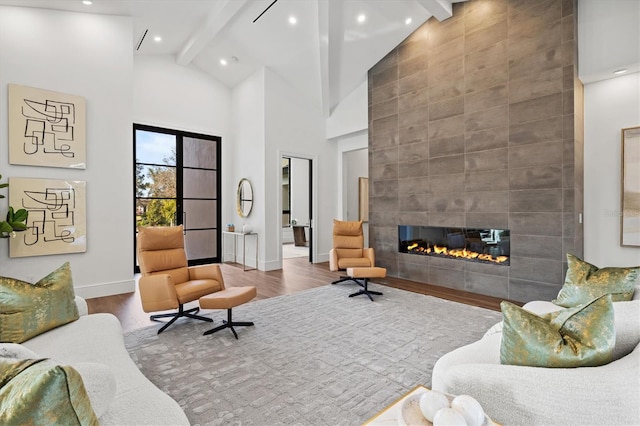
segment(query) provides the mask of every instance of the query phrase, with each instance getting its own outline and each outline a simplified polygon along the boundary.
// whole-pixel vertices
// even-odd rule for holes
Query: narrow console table
[[[237,241],[240,236],[242,239],[243,251],[242,255],[242,259],[243,271],[254,270],[258,270],[258,234],[253,232],[251,233],[234,232],[226,231],[222,231],[223,235],[223,248],[226,235],[233,236],[234,246],[234,255],[233,262],[237,264]],[[247,248],[246,244],[247,240],[247,237],[255,237],[255,267],[248,269],[246,263],[246,256]],[[224,254],[224,248],[223,251]]]

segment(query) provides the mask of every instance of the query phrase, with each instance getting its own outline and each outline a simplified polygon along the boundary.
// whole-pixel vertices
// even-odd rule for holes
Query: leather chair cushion
[[[198,299],[213,292],[217,292],[223,290],[222,284],[215,280],[209,279],[204,279],[200,280],[193,280],[180,283],[175,285],[176,293],[180,304],[187,303]]]
[[[338,235],[347,236],[357,236],[362,235],[362,221],[342,221],[334,219],[333,234],[334,236]]]
[[[178,226],[172,227],[140,227],[138,230],[138,249],[146,251],[149,250],[159,250],[184,248],[184,238],[182,225]]]
[[[338,258],[338,265],[339,269],[356,268],[363,268],[363,267],[367,268],[373,266],[368,258],[359,258]]]
[[[245,287],[230,287],[215,293],[203,296],[199,298],[199,304],[202,309],[230,309],[240,305],[246,303],[256,297],[257,293],[256,287],[252,286],[247,286]]]
[[[139,255],[139,259],[141,270],[143,274],[151,274],[160,271],[167,271],[187,267],[187,259],[184,249],[177,248],[179,249],[160,250],[154,251],[141,251]],[[177,280],[177,282],[182,282],[188,280],[188,271],[187,271],[184,279]]]

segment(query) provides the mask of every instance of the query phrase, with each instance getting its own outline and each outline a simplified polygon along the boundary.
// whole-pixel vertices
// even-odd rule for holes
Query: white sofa
[[[143,375],[130,357],[125,347],[121,325],[115,316],[101,313],[88,315],[86,302],[81,297],[76,297],[80,319],[51,330],[26,341],[23,345],[41,357],[51,358],[61,363],[70,365],[86,363],[99,363],[107,366],[115,374],[116,390],[115,397],[99,420],[101,425],[188,425],[189,421],[178,403],[158,388]]]
[[[432,376],[432,389],[456,395],[467,394],[477,399],[489,417],[503,425],[640,425],[640,299],[626,302],[614,302],[616,341],[613,362],[602,366],[573,368],[548,368],[500,365],[501,323],[496,324],[478,341],[445,354],[435,364]],[[562,309],[550,302],[535,301],[526,304],[522,307],[539,315]],[[636,297],[640,296],[637,290]]]

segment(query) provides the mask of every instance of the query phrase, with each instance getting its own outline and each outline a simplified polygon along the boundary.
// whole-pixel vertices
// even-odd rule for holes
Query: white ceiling
[[[451,4],[465,0],[275,0],[153,0],[93,0],[92,6],[84,6],[80,0],[0,0],[0,5],[46,8],[76,12],[132,16],[134,28],[133,50],[139,55],[173,55],[179,65],[199,68],[231,88],[263,66],[270,68],[328,117],[333,108],[364,81],[368,70],[431,16],[442,21],[451,16]],[[611,70],[635,55],[636,61],[630,71],[637,71],[638,44],[629,35],[636,34],[637,0],[621,0],[603,5],[602,0],[579,0],[584,17],[581,22],[583,41],[590,34],[598,34],[597,41],[603,48],[589,49],[580,44],[581,65],[580,74],[584,81],[602,79],[601,75],[611,75]],[[602,51],[612,55],[613,50],[607,46],[617,46],[617,50],[626,50],[626,57],[614,51],[616,58],[603,58]],[[606,26],[613,19],[614,32],[598,28],[594,32],[593,23]],[[619,3],[631,4],[632,11],[610,6]],[[603,8],[612,18],[602,22]],[[296,16],[297,25],[289,25],[289,16]],[[361,24],[356,18],[363,13],[367,19]],[[223,57],[229,62],[225,67],[219,63]],[[612,39],[611,33],[620,33],[619,39]],[[160,43],[154,41],[155,35],[163,37]]]
[[[231,88],[264,66],[276,73],[327,116],[336,105],[363,82],[369,69],[431,16],[443,20],[451,16],[451,4],[462,0],[275,0],[151,0],[94,0],[92,5],[86,6],[79,0],[0,0],[0,5],[46,8],[76,12],[133,16],[134,34],[131,47],[140,55],[174,55],[178,64],[197,67]],[[359,14],[365,14],[365,22],[356,21]],[[298,20],[294,26],[288,22],[292,15]],[[153,42],[156,35],[162,36],[162,42]],[[220,64],[222,57],[229,62],[225,67]]]

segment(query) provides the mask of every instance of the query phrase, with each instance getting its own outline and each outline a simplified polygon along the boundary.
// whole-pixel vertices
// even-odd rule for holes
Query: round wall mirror
[[[249,180],[245,178],[242,178],[239,183],[237,193],[237,212],[240,217],[245,218],[250,214],[252,208],[253,202],[253,192],[251,184]]]

